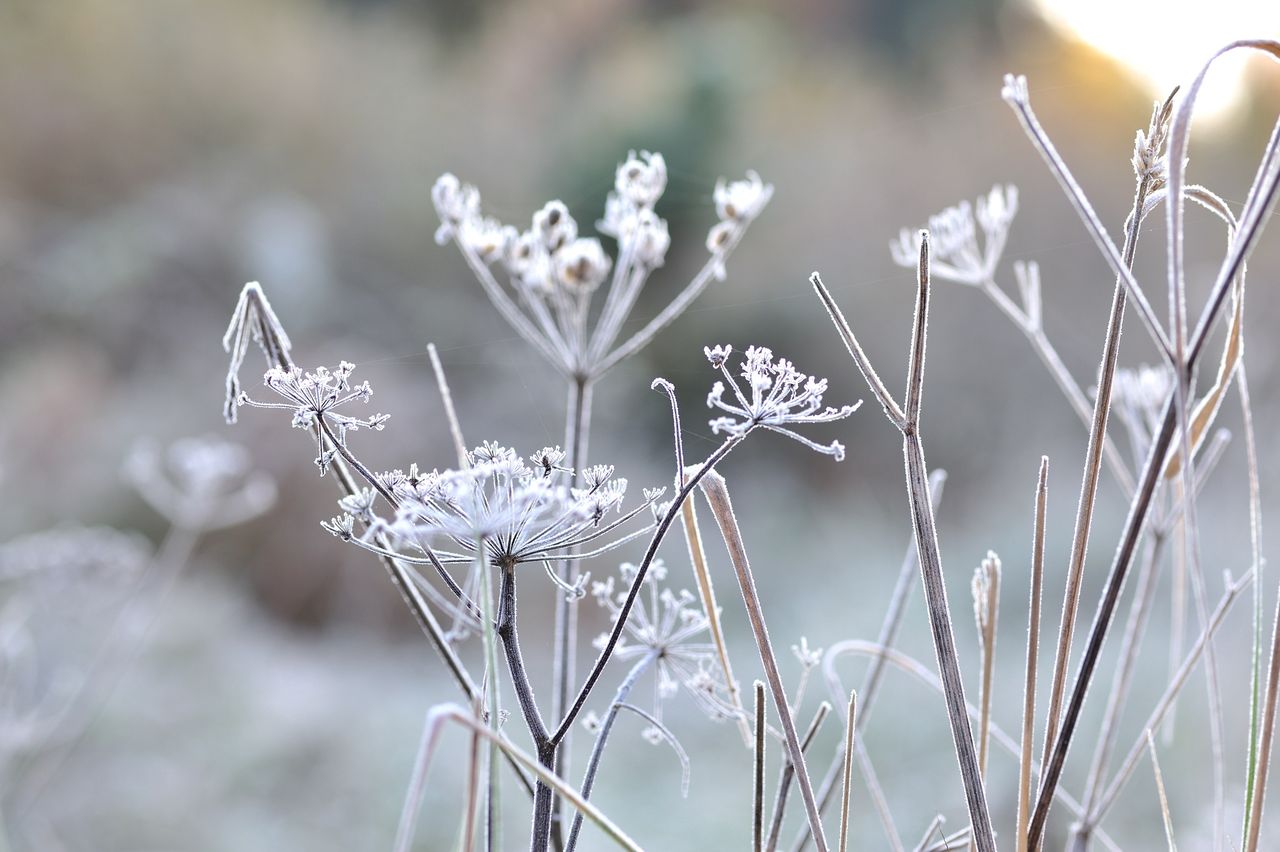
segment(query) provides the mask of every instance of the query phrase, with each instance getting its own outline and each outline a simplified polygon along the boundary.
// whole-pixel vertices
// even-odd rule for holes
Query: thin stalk
[[[994,553],[990,553],[978,569],[974,579],[975,612],[981,647],[980,715],[978,736],[979,768],[985,779],[987,767],[992,686],[993,680],[1000,583],[1000,562]]]
[[[829,662],[842,655],[852,654],[873,659],[883,655],[888,664],[907,674],[940,695],[944,695],[944,688],[937,675],[931,667],[899,650],[885,648],[867,640],[844,640],[834,645],[828,650]],[[993,722],[990,729],[991,739],[1016,761],[1020,758],[1021,751],[1016,741],[998,725]],[[1083,817],[1084,813],[1081,804],[1062,788],[1055,791],[1055,799],[1063,804],[1073,816]],[[829,686],[833,694],[841,694],[843,685],[832,669],[828,674]],[[1096,836],[1108,849],[1117,850],[1116,844],[1099,828]],[[966,710],[971,720],[977,720],[979,712],[975,705],[966,703]],[[1040,770],[1039,762],[1032,762],[1033,773]],[[859,756],[864,753],[856,744]]]
[[[469,465],[469,458],[459,419],[455,409],[451,392],[436,348],[434,343],[428,343],[427,349],[445,413],[451,436],[457,456],[460,469],[467,469]]]
[[[490,740],[489,781],[487,806],[490,814],[487,838],[489,852],[502,851],[500,774],[496,771],[501,751],[499,744],[500,720],[500,698],[497,638],[495,627],[496,613],[490,565],[486,555],[484,536],[478,536],[476,550],[477,570],[481,578],[482,632],[487,674],[486,681],[487,723],[493,734]]]
[[[588,763],[581,790],[583,800],[589,801],[606,745],[614,723],[622,705],[641,676],[657,658],[657,651],[646,655],[634,665],[617,689],[614,699],[600,724]],[[578,812],[573,821],[565,846],[565,852],[573,852],[576,847],[584,816]]]
[[[1143,731],[1157,728],[1201,657],[1207,643],[1217,631],[1237,597],[1253,579],[1252,574],[1247,574],[1239,580],[1231,584],[1224,593],[1199,636],[1189,650],[1175,677],[1171,680],[1142,727]],[[1129,779],[1143,751],[1144,741],[1141,735],[1127,754],[1119,769],[1099,799],[1098,804],[1088,815],[1086,820],[1089,825],[1096,826],[1114,803],[1124,785]]]
[[[902,622],[918,568],[917,553],[913,533],[907,544],[902,562],[876,642],[885,649],[893,647]],[[881,656],[872,659],[860,690],[861,698],[857,724],[859,733],[865,727],[878,692],[885,669],[885,659]],[[844,754],[838,749],[819,786],[819,811],[824,812],[834,798],[841,775]],[[930,494],[934,507],[939,504],[946,479],[946,472],[938,468],[930,475]],[[801,827],[800,832],[792,847],[792,852],[802,852],[810,837],[807,825]]]
[[[554,619],[552,719],[562,718],[569,698],[571,685],[575,678],[578,610],[577,603],[565,594],[556,594]],[[580,471],[586,466],[592,408],[592,388],[590,382],[580,376],[570,377],[567,403],[565,444],[570,470],[570,486],[576,486]],[[566,731],[565,737],[556,747],[556,769],[562,776],[570,773],[571,731]],[[566,559],[557,563],[555,568],[558,578],[566,583],[572,583],[570,573],[572,560]],[[562,821],[561,809],[558,802],[552,802],[553,833],[559,838]]]
[[[1176,846],[1174,839],[1172,822],[1162,774],[1160,768],[1152,732],[1149,728],[1146,732],[1146,739],[1151,758],[1168,845],[1170,852],[1176,852]]]
[[[850,810],[853,754],[854,748],[856,724],[857,695],[856,691],[851,691],[846,716],[846,730],[844,744],[843,775],[838,852],[846,852],[850,819]]]
[[[1032,563],[1023,707],[1017,809],[1017,824],[1015,837],[1017,852],[1028,852],[1027,832],[1030,804],[1032,753],[1034,746],[1034,724],[1041,608],[1044,567],[1049,461],[1047,456],[1042,456],[1038,477],[1035,500]]]
[[[789,759],[784,759],[778,782],[769,834],[765,847],[766,852],[773,852],[777,847],[790,789],[794,780],[795,766]],[[831,708],[830,703],[824,701],[820,704],[801,741],[801,750],[806,753]]]
[[[767,629],[761,604],[742,538],[723,477],[711,470],[704,478],[702,488],[730,555],[764,670],[781,723],[790,759],[793,765],[806,812],[819,852],[827,852],[828,848],[803,751]]]
[[[956,755],[964,786],[976,847],[981,852],[995,852],[995,842],[969,720],[946,593],[927,476],[927,469],[919,430],[930,289],[928,233],[921,231],[916,307],[908,367],[908,380],[905,405],[899,409],[872,369],[847,322],[816,274],[811,280],[856,363],[889,416],[902,433],[908,497],[931,627]]]
[[[1127,300],[1125,285],[1121,275],[1116,279],[1098,375],[1098,379],[1071,550],[1046,722],[1044,746],[1046,759],[1058,730],[1089,541],[1096,504],[1103,453],[1106,441],[1112,391]],[[1139,178],[1126,228],[1121,260],[1125,271],[1131,272],[1138,242],[1144,206],[1152,185],[1152,177],[1144,175]]]
[[[1264,631],[1264,592],[1261,535],[1261,504],[1259,466],[1251,403],[1245,368],[1242,362],[1238,368],[1237,386],[1239,390],[1248,464],[1250,503],[1250,535],[1255,585],[1253,591],[1253,646],[1251,662],[1249,744],[1246,772],[1244,835],[1248,834],[1248,823],[1258,760],[1258,740],[1261,706],[1261,692]]]
[[[753,852],[763,852],[764,789],[766,731],[765,716],[766,708],[764,684],[758,680],[754,684],[754,741],[755,745],[753,765],[753,789],[752,846]]]
[[[1126,702],[1135,670],[1137,658],[1157,588],[1157,567],[1168,536],[1159,530],[1154,530],[1148,543],[1119,651],[1119,660],[1108,695],[1108,701],[1091,764],[1082,800],[1087,813],[1092,812],[1097,803],[1119,731],[1119,718]],[[1085,848],[1093,828],[1086,815],[1074,828],[1077,837],[1076,850]]]
[[[682,507],[682,523],[698,589],[699,597],[726,684],[731,705],[738,711],[737,722],[745,746],[750,747],[752,740],[751,726],[742,701],[740,688],[734,676],[720,620],[720,614],[710,573],[708,567],[694,501],[686,500]],[[687,481],[687,474],[681,472],[682,483]]]

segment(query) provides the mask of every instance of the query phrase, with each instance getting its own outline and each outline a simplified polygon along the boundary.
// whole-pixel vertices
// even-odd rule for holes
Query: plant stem
[[[627,699],[639,678],[659,656],[654,652],[645,656],[635,664],[618,688],[613,701],[600,724],[588,763],[581,790],[583,801],[589,801],[604,751],[614,723],[622,705]],[[580,812],[574,817],[565,847],[565,852],[574,852],[584,817]]]
[[[741,535],[723,477],[713,471],[703,479],[703,490],[725,541],[734,568],[765,673],[781,722],[790,759],[793,765],[811,829],[819,852],[827,852],[828,848],[811,782],[786,692],[768,634],[761,605]]]
[[[1030,805],[1032,753],[1034,749],[1034,720],[1040,628],[1040,618],[1044,565],[1049,463],[1048,456],[1042,456],[1038,477],[1035,501],[1032,564],[1026,659],[1017,809],[1017,823],[1015,839],[1017,852],[1028,852],[1027,829]]]

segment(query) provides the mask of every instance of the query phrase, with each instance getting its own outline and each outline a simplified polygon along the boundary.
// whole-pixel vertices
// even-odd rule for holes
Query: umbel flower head
[[[655,670],[654,718],[661,722],[663,705],[683,688],[701,710],[715,721],[737,717],[737,712],[728,697],[729,692],[713,643],[698,640],[708,631],[709,622],[695,597],[686,590],[675,591],[660,586],[667,573],[664,563],[659,559],[653,562],[646,576],[639,604],[632,609],[614,653],[615,658],[637,660],[651,656]],[[617,619],[637,570],[636,565],[625,563],[620,567],[621,588],[616,587],[613,576],[592,584],[592,594],[598,604]],[[656,743],[663,738],[659,730],[645,730],[646,739]],[[594,642],[598,648],[606,644],[609,636],[605,632]]]
[[[340,501],[345,514],[324,525],[337,537],[371,548],[372,532],[386,532],[400,547],[425,554],[425,546],[431,546],[442,565],[472,563],[481,544],[490,563],[508,569],[520,564],[571,558],[577,560],[597,556],[649,531],[651,523],[627,534],[618,530],[656,502],[663,491],[646,489],[643,502],[627,511],[622,510],[628,481],[614,476],[613,466],[597,465],[582,470],[579,487],[571,488],[564,482],[573,471],[561,466],[565,454],[558,448],[544,448],[525,460],[511,449],[489,441],[469,452],[467,468],[420,473],[416,465],[379,475],[379,483],[396,501],[394,517],[387,521],[374,513],[376,495],[371,489]],[[367,525],[363,537],[354,533],[356,519]],[[408,555],[407,561],[421,563],[430,560]]]
[[[663,266],[671,241],[667,222],[654,211],[667,186],[667,166],[661,153],[632,151],[617,168],[613,191],[607,195],[603,217],[596,224],[598,232],[617,241],[617,258],[611,258],[598,238],[583,235],[565,203],[551,200],[535,213],[528,229],[521,231],[482,214],[479,190],[448,173],[437,181],[431,195],[442,223],[436,233],[437,242],[455,241],[493,303],[512,327],[564,374],[592,379],[644,346],[691,303],[713,279],[724,277],[725,259],[766,204],[773,190],[752,171],[746,181],[718,182],[713,196],[719,220],[706,240],[711,256],[703,268],[657,317],[619,345],[617,340],[652,271]],[[589,304],[596,290],[605,290],[604,303],[598,311]],[[505,270],[510,287],[499,284],[493,268]]]
[[[799,372],[790,361],[782,358],[774,359],[772,351],[764,347],[747,347],[739,372],[746,385],[746,393],[727,365],[733,347],[724,345],[703,348],[712,368],[720,370],[726,381],[716,381],[707,397],[708,407],[720,409],[730,415],[712,419],[709,425],[715,434],[742,435],[757,427],[783,434],[819,452],[832,456],[838,461],[843,459],[844,447],[837,440],[828,445],[819,444],[794,431],[790,426],[833,422],[850,416],[862,403],[835,408],[823,406],[823,397],[827,389],[827,380]],[[733,401],[725,401],[726,382],[733,395]]]
[[[191,529],[212,530],[234,525],[252,519],[269,509],[276,497],[275,484],[270,475],[253,469],[248,451],[241,445],[210,436],[178,439],[163,451],[152,443],[142,443],[132,451],[125,465],[125,475],[152,509],[175,524]]]
[[[320,365],[314,372],[305,372],[298,368],[286,369],[274,367],[265,372],[264,384],[287,401],[283,403],[254,401],[242,392],[237,401],[240,405],[293,411],[292,425],[296,428],[316,430],[319,450],[316,462],[323,476],[339,449],[326,449],[326,436],[345,449],[346,433],[365,427],[381,432],[390,415],[375,414],[365,420],[336,412],[339,407],[355,401],[367,403],[371,399],[372,391],[368,381],[352,387],[350,377],[355,368],[350,362],[343,361],[332,371]]]
[[[977,199],[976,208],[967,201],[946,209],[930,218],[928,228],[930,239],[930,270],[934,277],[972,286],[982,286],[991,280],[1005,248],[1010,227],[1017,211],[1017,188],[1012,185],[995,185],[988,194]],[[891,255],[898,265],[914,269],[919,264],[921,232],[917,229],[903,228],[897,239],[890,242]],[[982,230],[983,240],[979,246],[978,230]]]

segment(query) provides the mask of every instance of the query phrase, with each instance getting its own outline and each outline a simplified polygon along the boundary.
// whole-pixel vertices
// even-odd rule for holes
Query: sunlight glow
[[[1170,0],[1163,2],[1140,2],[1136,0],[1031,0],[1052,25],[1116,61],[1150,89],[1153,98],[1162,98],[1175,85],[1186,85],[1213,51],[1238,38],[1280,37],[1280,2],[1269,0]],[[1247,58],[1242,55],[1220,59],[1207,77],[1198,100],[1198,113],[1206,117],[1224,118],[1241,101]]]

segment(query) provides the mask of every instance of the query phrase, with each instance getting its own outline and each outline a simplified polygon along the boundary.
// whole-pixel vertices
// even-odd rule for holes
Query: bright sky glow
[[[1153,98],[1163,98],[1174,85],[1186,85],[1213,52],[1230,41],[1245,38],[1280,38],[1280,0],[1083,0],[1031,0],[1051,24],[1117,62],[1149,88]],[[1243,53],[1217,61],[1207,77],[1197,102],[1197,115],[1223,118],[1240,100],[1247,58]]]

